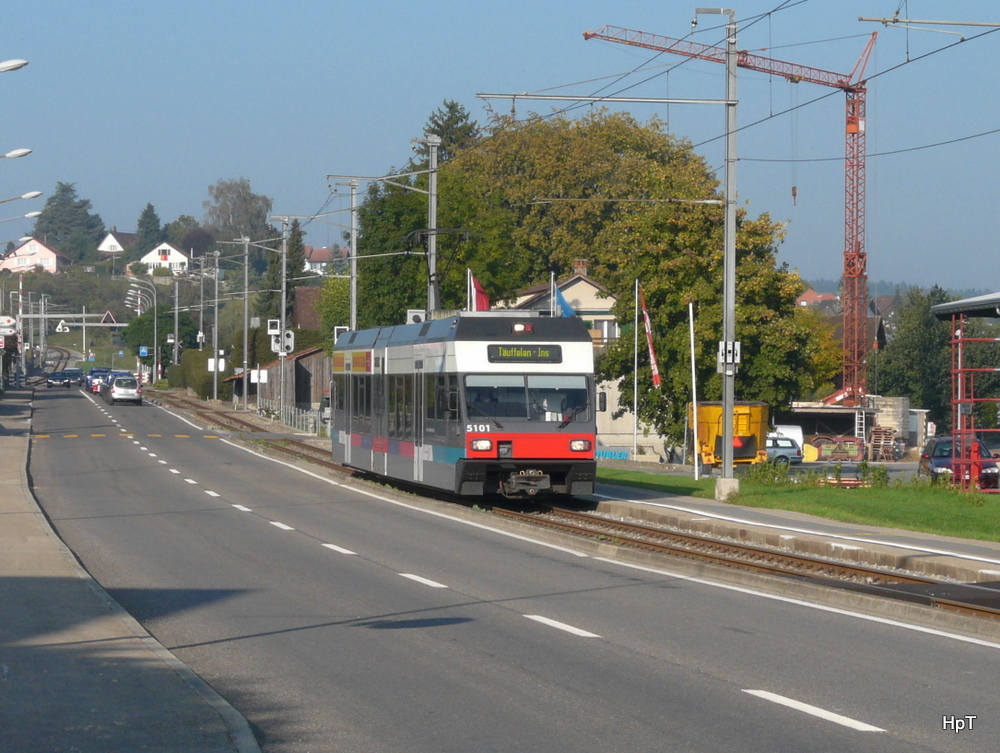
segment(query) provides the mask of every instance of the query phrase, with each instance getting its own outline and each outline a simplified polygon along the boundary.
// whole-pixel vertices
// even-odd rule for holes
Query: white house
[[[304,249],[304,271],[311,272],[315,272],[321,274],[327,271],[335,260],[343,258],[343,252],[339,249],[331,249],[327,247],[317,248],[307,245]]]
[[[133,244],[138,240],[138,233],[127,233],[114,230],[109,232],[98,246],[97,250],[102,253],[114,256],[119,256]]]
[[[596,346],[603,346],[619,337],[620,329],[610,308],[617,302],[617,297],[609,293],[604,286],[587,276],[587,260],[574,260],[574,273],[566,278],[556,281],[556,288],[578,317],[584,320],[590,330]],[[520,292],[512,307],[519,309],[534,309],[549,310],[553,308],[551,283],[541,283]],[[558,316],[558,306],[554,306],[555,310]]]
[[[0,262],[0,270],[7,270],[14,273],[31,271],[37,268],[53,274],[57,273],[64,267],[72,263],[68,257],[36,239],[32,239],[25,242],[6,255]]]
[[[175,275],[185,273],[190,267],[190,258],[187,253],[168,242],[163,242],[142,257],[139,261],[147,266],[150,272],[157,268],[167,268]]]

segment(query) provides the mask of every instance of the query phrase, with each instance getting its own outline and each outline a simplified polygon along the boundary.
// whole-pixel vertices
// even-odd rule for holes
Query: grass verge
[[[1000,541],[1000,494],[963,493],[945,485],[931,485],[922,480],[908,483],[848,489],[820,485],[814,476],[795,483],[785,474],[777,473],[773,480],[741,479],[740,494],[729,501],[734,505],[792,511],[855,524],[895,528],[969,539]],[[715,480],[711,478],[696,480],[690,477],[604,467],[598,467],[598,481],[637,487],[668,494],[713,499]]]

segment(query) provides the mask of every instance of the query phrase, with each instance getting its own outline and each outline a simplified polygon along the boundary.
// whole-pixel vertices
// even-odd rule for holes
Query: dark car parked
[[[111,370],[105,367],[92,367],[87,375],[85,384],[87,391],[94,393],[99,393],[100,385],[104,378],[109,374]]]
[[[49,374],[46,378],[46,385],[50,388],[54,386],[69,387],[73,385],[72,377],[68,375],[63,371],[57,371]]]
[[[927,476],[933,481],[952,478],[953,449],[954,441],[952,437],[934,437],[927,441],[921,453],[918,468],[918,476]],[[979,487],[993,489],[1000,488],[1000,466],[997,462],[1000,454],[992,454],[983,442],[977,439],[974,447],[970,447],[967,465],[963,465],[966,475],[970,472],[971,462],[979,462]]]
[[[63,373],[70,379],[72,383],[78,386],[82,385],[84,381],[84,375],[82,369],[78,368],[68,368]]]

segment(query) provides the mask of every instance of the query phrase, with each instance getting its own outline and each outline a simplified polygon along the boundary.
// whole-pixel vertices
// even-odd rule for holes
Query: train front
[[[596,414],[592,340],[588,331],[579,319],[504,320],[502,328],[481,340],[460,338],[455,347],[459,362],[460,391],[464,428],[464,458],[456,464],[458,488],[462,494],[498,494],[517,499],[543,494],[577,495],[593,493],[596,474]]]

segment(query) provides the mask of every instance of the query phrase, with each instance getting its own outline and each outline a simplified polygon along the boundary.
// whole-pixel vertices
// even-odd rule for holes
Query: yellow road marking
[[[90,436],[93,438],[100,438],[105,437],[108,435],[101,433],[92,433]]]
[[[78,435],[76,434],[65,434],[64,433],[63,438],[78,438]]]
[[[177,435],[173,435],[177,438],[190,438],[190,435],[180,434],[175,434]]]

